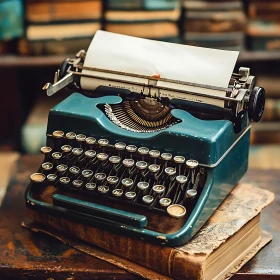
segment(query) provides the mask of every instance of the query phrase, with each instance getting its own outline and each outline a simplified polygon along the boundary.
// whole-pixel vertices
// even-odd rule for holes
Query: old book
[[[45,0],[41,1],[31,0],[26,1],[26,20],[29,22],[34,22],[38,23],[41,22],[66,21],[86,19],[91,20],[97,20],[101,18],[102,14],[102,0],[63,0],[55,1]]]
[[[250,19],[258,19],[279,20],[280,6],[280,2],[278,1],[265,1],[259,0],[257,1],[249,1],[248,10],[248,14]]]
[[[251,143],[254,144],[279,144],[280,142],[280,122],[276,121],[271,121],[273,122],[262,122],[256,123],[252,125],[251,136]]]
[[[217,11],[224,11],[231,10],[229,11],[238,10],[243,10],[243,2],[241,1],[207,1],[199,0],[201,1],[194,0],[196,1],[190,0],[186,0],[184,1],[183,2],[183,7],[188,10],[207,11],[212,11],[210,10]]]
[[[262,121],[280,121],[280,99],[278,99],[266,98],[265,104],[265,108],[264,113],[262,119]],[[280,122],[279,125],[280,127]]]
[[[267,75],[259,75],[257,79],[258,84],[265,88],[267,97],[276,98],[280,98],[280,83],[279,76],[277,75],[269,75],[265,74]]]
[[[28,210],[28,214],[33,220],[67,234],[73,237],[77,237],[83,240],[147,268],[176,279],[224,279],[232,273],[236,271],[236,265],[242,263],[245,258],[249,259],[250,252],[255,252],[260,243],[261,238],[259,225],[260,211],[272,201],[274,196],[268,191],[256,188],[250,185],[239,184],[231,193],[205,225],[195,236],[191,241],[182,246],[174,248],[164,247],[147,243],[140,240],[136,240],[113,233],[72,222],[68,220],[32,210],[32,205]],[[50,187],[38,196],[41,200],[51,202],[54,190]]]

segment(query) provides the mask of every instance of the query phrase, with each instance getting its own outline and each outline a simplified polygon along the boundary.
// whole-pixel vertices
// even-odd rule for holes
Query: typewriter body
[[[250,122],[260,120],[264,109],[265,93],[263,89],[254,85],[255,80],[247,68],[241,68],[237,74],[232,74],[227,87],[225,96],[206,96],[201,91],[166,88],[157,84],[162,79],[160,75],[146,76],[132,73],[93,68],[84,65],[87,55],[86,51],[80,51],[75,58],[65,60],[55,76],[54,84],[47,83],[44,88],[49,96],[66,87],[73,93],[49,112],[46,146],[40,150],[46,156],[38,171],[31,175],[31,181],[26,192],[27,207],[71,220],[147,241],[168,246],[178,246],[189,240],[203,225],[247,170],[250,135]],[[223,102],[223,107],[185,99],[181,97],[187,94],[191,96],[206,97],[205,100],[216,99]],[[52,188],[52,201],[44,201],[38,198],[37,193],[48,188]],[[100,84],[93,90],[81,84],[81,76]],[[121,75],[126,78],[119,79],[106,76],[107,73]],[[193,89],[209,86],[204,85],[190,84]],[[135,82],[135,78],[149,81],[145,83]],[[134,91],[128,89],[125,85],[134,86]],[[172,99],[169,93],[164,95],[165,90],[175,95]],[[152,94],[155,89],[163,95]],[[111,87],[114,83],[120,87]],[[180,83],[168,80],[167,82]]]

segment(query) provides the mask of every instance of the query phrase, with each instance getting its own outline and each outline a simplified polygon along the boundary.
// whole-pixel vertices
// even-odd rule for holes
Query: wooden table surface
[[[33,156],[25,156],[19,161],[17,174],[13,177],[3,202],[0,213],[0,279],[46,279],[50,280],[65,279],[72,280],[81,279],[85,280],[90,279],[142,279],[115,266],[75,250],[55,239],[42,234],[35,234],[20,226],[24,216],[24,210],[25,206],[24,197],[24,192],[29,180],[28,179],[31,173],[35,172],[43,157]],[[280,169],[255,168],[261,165],[254,164],[258,158],[256,154],[264,151],[258,149],[252,159],[250,165],[254,167],[250,169],[241,181],[252,183],[260,187],[273,191],[276,195],[275,201],[263,211],[261,223],[263,228],[269,231],[273,234],[273,241],[262,250],[231,279],[238,280],[249,279],[253,280],[280,279],[280,207]]]

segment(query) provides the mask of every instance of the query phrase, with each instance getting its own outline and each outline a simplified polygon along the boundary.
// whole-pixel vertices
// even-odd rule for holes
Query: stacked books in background
[[[61,54],[76,53],[78,50],[87,48],[93,36],[98,29],[101,29],[102,5],[102,0],[46,0],[42,1],[32,0],[26,0],[26,35],[24,39],[20,40],[19,45],[19,50],[20,54],[33,54],[37,55],[48,54]]]
[[[260,123],[253,124],[252,129],[251,142],[259,144],[280,143],[280,82],[279,75],[274,75],[270,73],[270,74],[258,76],[257,83],[258,84],[265,88],[266,92],[266,100],[264,114]]]
[[[0,3],[0,54],[3,53],[9,52],[11,40],[19,37],[23,35],[24,31],[23,22],[24,15],[23,6],[22,0],[2,0]]]
[[[249,39],[250,49],[258,51],[261,50],[266,50],[271,51],[276,50],[280,50],[280,1],[275,1],[271,0],[267,1],[259,0],[250,0],[248,7],[248,15],[249,19],[248,32]]]
[[[233,50],[242,50],[244,46],[246,27],[247,22],[243,7],[243,2],[234,0],[227,1],[207,0],[183,0],[183,22],[184,44],[213,48]]]
[[[106,0],[104,8],[104,29],[107,31],[139,37],[175,42],[179,42],[180,35],[178,23],[181,13],[180,4],[179,0],[117,0],[119,1],[112,0]]]

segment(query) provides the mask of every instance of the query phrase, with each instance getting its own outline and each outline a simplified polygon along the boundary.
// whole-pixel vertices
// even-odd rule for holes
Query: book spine
[[[280,121],[280,99],[273,99],[267,98],[266,100],[264,114],[262,118],[263,121]]]
[[[122,236],[95,228],[90,227],[72,222],[58,217],[52,216],[46,213],[41,213],[27,208],[27,213],[30,218],[35,221],[51,227],[59,231],[63,232],[87,242],[95,245],[105,250],[130,260],[131,261],[176,279],[195,280],[203,279],[202,264],[205,260],[204,255],[198,257],[196,256],[190,256],[181,251],[175,249],[177,248],[163,247],[147,243],[141,240],[137,240]]]

